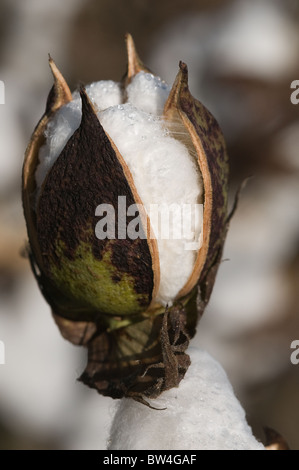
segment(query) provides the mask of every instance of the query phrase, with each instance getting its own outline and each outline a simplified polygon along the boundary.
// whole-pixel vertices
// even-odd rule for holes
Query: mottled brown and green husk
[[[221,258],[223,246],[228,226],[227,209],[228,163],[223,136],[215,119],[201,103],[193,98],[189,91],[187,66],[182,63],[166,104],[163,115],[166,127],[171,131],[173,124],[184,129],[184,144],[191,148],[201,172],[204,187],[203,242],[197,256],[193,272],[171,307],[164,308],[154,301],[159,284],[159,259],[156,241],[149,238],[100,240],[95,235],[95,208],[102,203],[111,204],[117,209],[118,196],[126,196],[126,206],[141,202],[129,170],[115,145],[102,127],[83,87],[81,88],[82,110],[81,124],[69,140],[46,177],[38,195],[35,179],[39,150],[45,141],[44,132],[49,121],[57,110],[72,99],[68,86],[50,57],[50,64],[54,77],[54,84],[48,99],[45,113],[34,132],[26,152],[23,170],[23,204],[29,240],[28,252],[32,268],[43,295],[51,307],[54,318],[63,336],[71,342],[88,347],[88,363],[80,379],[100,393],[115,398],[130,396],[146,404],[146,398],[157,397],[162,391],[178,385],[191,362],[186,352],[190,339],[194,336],[197,322],[210,297]],[[136,53],[132,37],[127,35],[128,71],[123,81],[125,101],[126,86],[137,73],[147,70]],[[150,220],[146,229],[150,232]]]

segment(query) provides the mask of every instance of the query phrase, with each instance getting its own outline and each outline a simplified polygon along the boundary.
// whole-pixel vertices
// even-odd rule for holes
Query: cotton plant
[[[124,423],[123,433],[128,434],[133,427],[138,433],[142,424],[133,419],[139,412],[158,427],[167,416],[170,424],[180,418],[187,437],[180,440],[177,426],[170,426],[170,438],[154,442],[137,441],[142,445],[189,448],[263,448],[254,439],[246,423],[243,412],[223,371],[204,351],[196,350],[189,356],[189,343],[196,330],[196,325],[209,300],[221,257],[230,217],[227,213],[228,162],[223,135],[214,117],[189,91],[187,65],[180,62],[179,71],[172,87],[150,72],[139,59],[131,36],[127,34],[128,68],[122,82],[98,81],[72,93],[51,56],[49,62],[55,81],[48,98],[45,113],[36,127],[26,151],[23,172],[23,203],[29,241],[28,254],[34,275],[63,336],[71,342],[88,347],[88,364],[79,379],[103,395],[123,399],[114,419]],[[111,447],[134,448],[131,440],[121,440],[114,424],[111,433]],[[206,419],[211,425],[206,439],[199,433],[197,442],[188,438],[195,428],[201,428]],[[220,383],[216,393],[213,404],[214,383]],[[221,426],[214,414],[221,416]]]

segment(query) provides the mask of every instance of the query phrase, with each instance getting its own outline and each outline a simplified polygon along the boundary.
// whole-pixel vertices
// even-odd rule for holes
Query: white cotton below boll
[[[185,376],[178,387],[164,392],[157,399],[149,401],[152,406],[159,409],[155,410],[131,399],[126,398],[122,399],[117,410],[112,424],[108,446],[108,450],[263,450],[264,446],[255,439],[245,417],[245,412],[235,396],[231,385],[221,365],[212,358],[207,352],[194,348],[190,348],[189,352],[192,362]]]

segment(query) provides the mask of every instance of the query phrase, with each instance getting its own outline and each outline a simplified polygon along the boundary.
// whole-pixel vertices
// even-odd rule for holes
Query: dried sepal
[[[73,321],[56,314],[52,312],[53,317],[63,337],[69,341],[76,345],[81,345],[86,346],[93,337],[97,332],[97,324],[93,321]]]
[[[131,324],[124,329],[116,329],[109,333],[103,331],[94,336],[88,344],[88,365],[79,379],[90,387],[98,390],[101,394],[110,396],[113,398],[130,397],[147,405],[146,398],[156,398],[165,390],[178,386],[190,364],[190,359],[186,351],[189,344],[189,337],[185,329],[186,313],[184,304],[178,304],[169,309],[167,307],[163,315],[149,317],[136,323]]]

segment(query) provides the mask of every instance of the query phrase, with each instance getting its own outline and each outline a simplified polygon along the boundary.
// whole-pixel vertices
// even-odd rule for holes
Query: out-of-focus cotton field
[[[120,80],[126,69],[124,36],[127,31],[133,35],[139,54],[150,69],[171,85],[177,72],[179,59],[185,61],[189,67],[191,93],[213,112],[225,134],[230,158],[231,206],[238,187],[246,177],[251,176],[242,192],[237,210],[232,220],[221,265],[210,303],[198,325],[197,334],[191,343],[207,351],[222,364],[244,409],[255,436],[264,442],[263,426],[272,427],[285,438],[291,449],[299,449],[299,365],[291,362],[291,342],[299,339],[299,107],[291,102],[291,82],[299,79],[299,3],[295,0],[164,0],[63,0],[0,0],[0,80],[5,84],[5,103],[0,105],[0,341],[5,345],[5,364],[0,364],[0,449],[105,449],[116,402],[109,398],[104,398],[77,381],[85,366],[85,351],[70,344],[62,338],[51,316],[50,309],[42,297],[26,259],[21,256],[27,238],[21,203],[21,172],[24,152],[30,136],[44,109],[52,78],[48,65],[48,52],[53,57],[73,90],[79,82],[87,83],[102,79]]]

